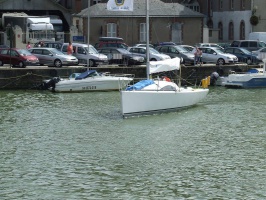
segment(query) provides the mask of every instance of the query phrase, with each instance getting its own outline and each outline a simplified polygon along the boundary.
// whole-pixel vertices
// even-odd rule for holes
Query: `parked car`
[[[182,63],[187,64],[194,64],[194,54],[188,51],[181,46],[179,45],[163,45],[165,46],[160,46],[156,47],[156,51],[157,50],[161,53],[163,53],[170,56],[171,58],[178,57],[182,60]]]
[[[42,42],[43,46],[42,47],[53,48],[57,48],[55,49],[61,50],[63,43],[61,42],[45,41]],[[40,43],[36,43],[35,42],[34,47],[41,47],[40,45],[42,45]]]
[[[258,60],[255,55],[251,54],[253,53],[251,52],[246,49],[238,47],[229,47],[224,50],[225,53],[229,53],[234,55],[237,56],[238,60],[238,62],[243,62],[248,64],[257,63],[258,63]]]
[[[128,50],[121,48],[101,48],[100,50],[99,48],[99,53],[105,54],[108,58],[109,62],[109,64],[121,64],[126,66],[131,65],[140,65],[145,63],[145,59],[143,56],[139,56],[131,54]]]
[[[5,64],[10,64],[13,66],[19,66],[20,68],[24,68],[28,65],[35,65],[39,63],[39,62],[38,58],[25,49],[13,48],[3,48],[1,49],[0,50],[0,66],[2,66]]]
[[[171,57],[165,54],[163,54],[152,48],[149,48],[149,57],[150,61],[157,61],[161,60],[170,59]],[[128,51],[134,55],[142,56],[146,58],[146,47],[130,47]]]
[[[100,41],[93,46],[97,49],[98,49],[106,47],[114,47],[128,49],[128,45],[124,43],[123,38],[115,37],[100,37],[99,40]]]
[[[218,65],[222,65],[231,63],[235,63],[238,62],[238,58],[234,55],[228,53],[224,53],[223,51],[216,47],[200,47],[198,48],[202,50],[202,62],[205,63],[215,63]]]
[[[64,54],[60,51],[54,48],[36,47],[37,48],[32,48],[28,50],[37,57],[38,57],[40,65],[46,65],[50,66],[61,67],[64,65],[78,65],[78,59],[75,57],[70,55],[66,55]]]
[[[258,62],[262,62],[263,59],[266,58],[266,47],[265,47],[263,48],[262,48],[256,51],[252,51],[252,53],[258,60]]]
[[[263,41],[251,40],[236,40],[231,43],[231,47],[241,47],[246,49],[250,51],[255,51],[261,48],[266,47],[266,43],[262,42]]]
[[[106,55],[102,54],[100,54],[91,44],[88,48],[88,44],[76,43],[72,43],[74,53],[72,54],[79,60],[79,64],[81,64],[86,65],[88,60],[89,60],[89,66],[95,67],[99,65],[100,64],[108,64],[108,59]],[[61,50],[64,54],[67,54],[67,48],[69,44],[70,43],[64,43]]]

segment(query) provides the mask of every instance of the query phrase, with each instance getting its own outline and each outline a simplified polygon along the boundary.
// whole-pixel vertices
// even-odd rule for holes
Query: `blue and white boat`
[[[266,88],[266,75],[265,71],[266,59],[262,59],[264,63],[262,71],[261,69],[253,69],[253,71],[250,71],[246,73],[240,73],[230,74],[224,84],[225,87],[230,88]]]

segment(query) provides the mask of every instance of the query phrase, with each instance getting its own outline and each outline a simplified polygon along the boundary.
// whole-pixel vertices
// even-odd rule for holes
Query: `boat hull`
[[[99,91],[108,91],[119,90],[125,88],[133,79],[134,78],[124,77],[119,77],[105,76],[107,77],[102,77],[90,78],[78,80],[64,80],[57,83],[56,84],[54,90],[56,92],[78,92]]]
[[[194,89],[183,89],[176,91],[147,91],[143,90],[125,91],[121,91],[122,113],[124,117],[138,115],[142,115],[161,112],[167,112],[184,108],[191,106],[196,104],[206,97],[210,89]]]

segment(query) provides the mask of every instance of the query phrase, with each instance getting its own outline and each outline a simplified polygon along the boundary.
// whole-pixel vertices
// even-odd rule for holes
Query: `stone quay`
[[[88,68],[80,65],[78,66],[66,66],[59,68],[43,66],[28,66],[25,68],[12,68],[8,65],[0,66],[0,88],[1,90],[38,89],[38,87],[44,80],[48,80],[54,77],[68,78],[72,73],[80,73],[85,71],[89,69],[94,69],[100,72],[108,72],[111,74],[134,74],[135,80],[134,82],[147,78],[145,65],[137,66],[128,66],[108,65]],[[195,66],[193,65],[189,66],[181,65],[181,80],[182,85],[192,86],[196,84],[200,84],[201,80],[211,75],[212,72],[218,72],[220,76],[226,76],[233,71],[238,72],[245,72],[251,68],[255,68],[262,67],[261,65],[250,65],[244,64],[238,63],[240,64],[235,64],[218,66],[214,64],[205,64],[201,66]],[[168,72],[163,75],[169,76],[172,80],[176,81],[180,71],[173,73]]]

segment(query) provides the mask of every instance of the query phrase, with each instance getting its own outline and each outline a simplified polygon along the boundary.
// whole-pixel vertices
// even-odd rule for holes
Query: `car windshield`
[[[179,52],[183,52],[184,53],[188,52],[186,49],[181,46],[175,46],[175,47]]]
[[[90,53],[91,54],[99,54],[99,53],[94,47],[90,45],[89,49],[88,47],[84,47],[85,51]]]
[[[18,50],[17,50],[20,55],[27,56],[32,55],[28,50],[24,49],[20,49]]]
[[[218,48],[214,48],[217,54],[218,53],[224,53],[224,51]]]
[[[252,53],[248,50],[243,48],[244,49],[240,49],[246,54],[248,54]]]
[[[54,48],[50,50],[52,51],[51,52],[56,55],[66,55],[64,53]]]
[[[122,48],[118,48],[120,49],[117,49],[120,53],[125,54],[132,54],[127,50]]]
[[[158,51],[152,48],[149,49],[150,53],[156,54],[160,54]]]

